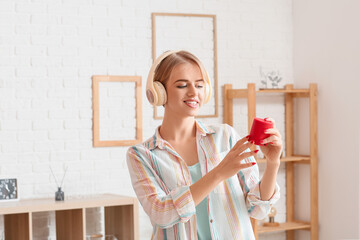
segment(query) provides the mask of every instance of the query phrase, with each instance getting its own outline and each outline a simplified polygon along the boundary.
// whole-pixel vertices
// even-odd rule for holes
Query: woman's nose
[[[196,87],[192,85],[190,85],[187,92],[188,96],[194,96],[196,93]]]

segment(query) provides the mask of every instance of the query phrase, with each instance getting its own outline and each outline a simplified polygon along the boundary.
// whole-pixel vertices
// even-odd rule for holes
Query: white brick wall
[[[288,0],[236,1],[203,0],[187,1],[145,0],[141,1],[125,0],[71,0],[55,1],[35,0],[31,1],[13,0],[0,0],[0,177],[18,177],[21,198],[53,197],[56,190],[56,184],[49,170],[50,165],[59,180],[68,166],[68,170],[63,187],[66,196],[75,196],[81,194],[113,193],[127,195],[134,195],[128,174],[125,159],[126,147],[100,148],[92,148],[91,76],[108,74],[117,75],[141,75],[143,82],[143,93],[147,75],[151,62],[151,12],[167,12],[217,14],[218,69],[220,118],[202,120],[206,122],[222,123],[222,85],[231,82],[235,88],[245,87],[248,82],[260,83],[259,66],[267,71],[279,70],[286,84],[293,82],[292,69],[292,1]],[[34,215],[34,239],[55,239],[54,224],[54,213]],[[281,98],[261,101],[258,110],[259,116],[271,116],[277,120],[279,127],[283,132],[283,112]],[[156,128],[161,122],[152,118],[152,109],[143,94],[143,108],[144,140],[151,136]],[[235,111],[235,126],[241,135],[247,134],[246,104],[238,100]],[[144,212],[140,209],[140,231],[141,239],[149,239],[152,229],[150,222]],[[104,228],[95,223],[100,215],[95,208],[88,220],[88,232],[100,231]],[[285,197],[278,204],[278,221],[285,220]],[[284,234],[262,235],[261,239],[285,239]],[[280,169],[279,182],[284,189],[284,169]],[[0,216],[0,233],[3,228],[3,220]],[[122,106],[126,112],[127,104]]]

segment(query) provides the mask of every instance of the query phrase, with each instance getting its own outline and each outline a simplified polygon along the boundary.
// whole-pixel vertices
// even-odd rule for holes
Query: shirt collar
[[[160,149],[164,149],[165,145],[167,145],[168,144],[166,140],[162,139],[159,132],[160,126],[156,128],[155,133],[152,137],[145,142],[146,145],[149,150],[152,150],[156,148],[157,147]],[[201,121],[197,120],[196,121],[196,128],[197,134],[199,134],[202,136],[206,136],[207,134],[211,134],[215,133],[215,130],[209,126],[204,125]]]
[[[202,136],[206,136],[207,134],[211,134],[215,133],[215,130],[209,126],[205,125],[205,124],[198,120],[196,120],[197,133],[201,134]]]

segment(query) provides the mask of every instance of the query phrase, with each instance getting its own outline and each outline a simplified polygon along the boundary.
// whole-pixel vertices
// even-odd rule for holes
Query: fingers
[[[269,121],[273,123],[274,129],[275,127],[275,120],[272,118],[264,118],[265,121]]]
[[[244,159],[249,158],[256,155],[259,150],[253,150],[255,151],[244,152],[238,155],[237,157],[238,161],[239,159],[240,161]]]
[[[276,128],[271,128],[266,130],[265,129],[265,133],[271,135],[271,136],[261,141],[261,143],[265,145],[269,143],[272,145],[280,145],[281,143],[281,136],[279,130]]]
[[[275,136],[273,135],[261,141],[261,144],[266,145],[268,144],[275,145],[275,143],[278,143],[278,138]]]
[[[252,156],[255,156],[259,150],[250,151],[246,151],[245,153],[245,150],[249,149],[253,144],[249,142],[247,142],[243,144],[241,144],[240,139],[235,146],[231,150],[228,154],[230,158],[236,159],[240,161],[244,159],[248,158]]]
[[[275,135],[279,137],[281,137],[279,130],[276,128],[268,128],[270,129],[266,129],[264,133],[266,134]]]
[[[263,145],[269,144],[277,146],[277,145],[281,145],[282,139],[281,141],[281,136],[278,136],[274,134],[275,135],[272,135],[269,137],[261,141],[261,144],[265,144]]]
[[[240,146],[249,140],[247,139],[249,138],[245,137],[243,138],[242,138],[239,140],[237,142],[234,146],[233,148],[236,148]]]
[[[241,153],[252,146],[252,143],[248,142],[247,143],[248,139],[249,138],[245,137],[241,139],[234,145],[234,146],[232,150],[236,155],[237,155]]]
[[[247,142],[243,144],[236,149],[234,149],[234,154],[238,155],[242,154],[245,150],[250,148],[253,144],[254,143]]]
[[[240,169],[242,169],[251,167],[255,165],[257,163],[253,162],[249,162],[249,163],[240,164],[239,170]]]
[[[251,157],[256,155],[259,150],[255,150],[255,151],[246,152],[239,155],[237,159],[239,162],[239,167],[237,168],[242,169],[247,168],[252,166],[256,164],[256,162],[251,162],[241,163],[241,160],[250,158]]]

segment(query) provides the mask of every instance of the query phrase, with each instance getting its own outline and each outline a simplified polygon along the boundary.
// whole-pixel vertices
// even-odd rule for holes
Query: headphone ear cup
[[[205,86],[205,99],[204,97],[205,101],[204,102],[205,104],[209,102],[210,101],[211,93],[211,87],[206,81]]]
[[[161,106],[165,104],[167,100],[167,96],[165,88],[162,83],[158,81],[154,81],[153,83],[154,89],[156,93],[157,97],[157,102],[153,103],[157,106]]]
[[[205,93],[204,102],[205,104],[209,102],[212,94],[212,91],[211,84],[209,76],[207,72],[204,68],[203,65],[200,65],[202,70],[202,73],[205,79]]]

